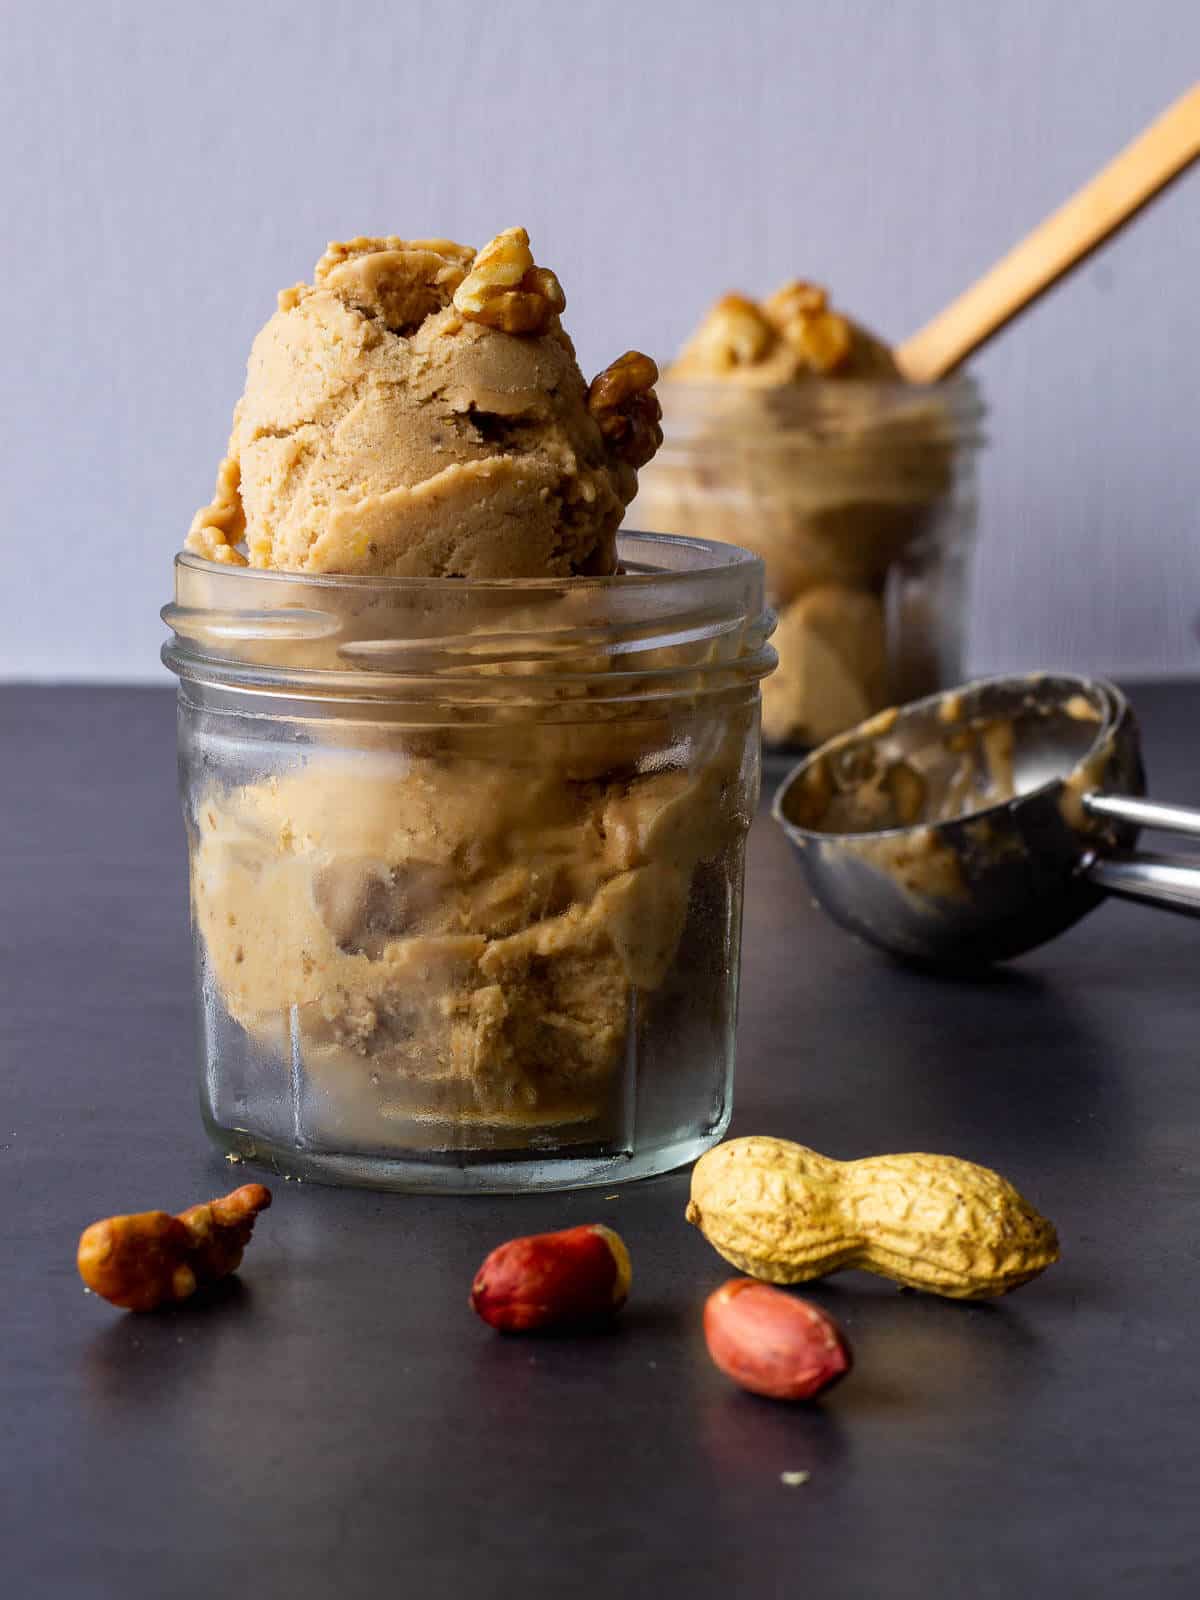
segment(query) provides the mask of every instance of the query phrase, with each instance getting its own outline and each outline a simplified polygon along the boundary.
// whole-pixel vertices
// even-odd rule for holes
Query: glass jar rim
[[[503,702],[526,705],[688,696],[756,682],[775,665],[769,639],[775,620],[765,603],[765,574],[762,559],[737,546],[684,536],[630,532],[617,535],[622,571],[612,576],[474,580],[301,573],[225,565],[182,551],[175,558],[176,599],[160,612],[174,636],[163,648],[163,661],[181,678],[237,689],[313,697],[438,701],[457,706]]]
[[[764,566],[760,557],[735,544],[683,535],[621,530],[618,536],[623,569],[615,574],[504,578],[477,578],[321,573],[254,567],[216,561],[183,549],[174,555],[174,568],[190,570],[208,577],[229,578],[291,586],[302,584],[321,589],[365,593],[407,592],[461,594],[466,590],[514,595],[526,590],[539,595],[569,588],[573,592],[636,584],[667,585],[674,581],[704,581],[735,570],[749,571]],[[644,541],[652,548],[681,561],[677,567],[655,567],[624,553],[633,540]],[[697,556],[694,567],[681,564],[686,552]],[[159,614],[164,615],[173,608],[166,606]]]
[[[889,428],[888,450],[920,449],[934,443],[976,448],[986,442],[982,424],[988,412],[979,382],[966,371],[932,384],[912,384],[902,379],[814,378],[794,384],[763,384],[662,379],[656,387],[663,411],[664,442],[655,460],[703,441],[705,448],[720,448],[728,441],[741,450],[776,450],[797,445],[828,446],[844,442],[861,450],[872,427]]]

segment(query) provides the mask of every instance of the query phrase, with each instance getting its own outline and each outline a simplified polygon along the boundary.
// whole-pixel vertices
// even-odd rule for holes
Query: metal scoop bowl
[[[772,810],[800,858],[817,903],[842,927],[899,958],[937,968],[968,969],[1020,955],[1067,929],[1111,894],[1200,916],[1200,862],[1132,851],[1140,827],[1200,835],[1200,813],[1144,801],[1145,782],[1136,721],[1122,692],[1107,682],[1069,676],[1039,675],[986,679],[881,714],[821,746],[787,775]]]

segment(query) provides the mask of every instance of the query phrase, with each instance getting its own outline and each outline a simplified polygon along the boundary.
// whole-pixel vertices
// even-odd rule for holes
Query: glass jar
[[[787,387],[660,382],[665,443],[643,472],[632,515],[647,529],[728,538],[761,556],[767,565],[768,601],[777,609],[779,670],[763,687],[763,734],[770,745],[806,747],[822,742],[886,706],[926,695],[962,680],[969,563],[976,531],[975,461],[982,438],[983,408],[976,384],[966,376],[928,387],[870,380],[817,380]]]
[[[693,1159],[722,1136],[730,1114],[745,838],[759,795],[759,681],[774,665],[761,562],[747,552],[698,540],[621,535],[622,576],[562,582],[306,577],[178,557],[164,661],[179,677],[180,774],[190,857],[203,1118],[222,1149],[291,1175],[393,1188],[506,1191],[605,1184],[664,1171]]]

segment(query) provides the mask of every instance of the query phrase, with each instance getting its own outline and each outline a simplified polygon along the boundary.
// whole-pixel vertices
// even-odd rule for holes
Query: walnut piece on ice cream
[[[722,297],[711,309],[687,346],[681,360],[690,359],[700,366],[709,365],[714,372],[727,372],[737,367],[752,366],[763,358],[776,342],[776,331],[755,302],[740,294],[731,293]]]
[[[565,296],[554,272],[536,267],[525,228],[517,228],[504,231],[477,253],[470,271],[454,293],[454,307],[466,318],[511,334],[545,333],[565,307]]]
[[[607,442],[633,468],[639,468],[649,461],[662,443],[661,408],[653,387],[659,376],[656,362],[638,351],[628,351],[592,380],[588,393],[588,407]]]
[[[764,302],[763,310],[776,329],[809,369],[820,375],[835,373],[847,363],[853,354],[856,330],[847,318],[829,309],[826,290],[801,280],[792,280]]]

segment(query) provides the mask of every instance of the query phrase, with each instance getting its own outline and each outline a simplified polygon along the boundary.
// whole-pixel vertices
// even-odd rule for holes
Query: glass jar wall
[[[400,1188],[511,1190],[603,1183],[663,1171],[693,1158],[720,1137],[729,1119],[745,837],[758,797],[759,680],[773,665],[761,563],[745,552],[696,540],[623,535],[619,578],[524,582],[303,578],[178,558],[166,661],[179,676],[180,774],[190,854],[203,1117],[225,1150],[295,1175]]]
[[[663,382],[659,386],[666,442],[643,472],[631,516],[646,528],[729,539],[759,554],[766,563],[769,601],[779,612],[779,670],[763,687],[763,728],[770,745],[805,747],[822,742],[888,705],[908,701],[961,681],[971,552],[976,534],[975,462],[981,440],[982,405],[975,384],[964,376],[930,388],[870,380],[816,380],[783,388]]]

